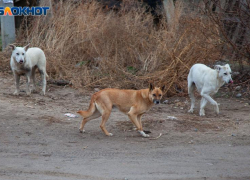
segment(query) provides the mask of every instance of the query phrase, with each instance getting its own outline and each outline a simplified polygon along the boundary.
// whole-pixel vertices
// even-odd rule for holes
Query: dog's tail
[[[89,107],[87,111],[81,111],[81,110],[76,113],[79,113],[82,117],[86,118],[90,117],[95,112],[96,108],[95,104],[95,100],[94,96],[92,96],[91,101],[89,105]]]

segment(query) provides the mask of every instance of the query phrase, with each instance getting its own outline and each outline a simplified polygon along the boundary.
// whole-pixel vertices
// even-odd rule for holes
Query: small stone
[[[192,144],[195,142],[192,140],[187,143]]]
[[[234,88],[236,89],[234,90],[239,91],[241,88],[241,86],[238,86]]]
[[[177,118],[173,116],[167,116],[167,119],[173,120],[177,120]]]
[[[168,102],[170,101],[167,100],[163,101],[163,104],[168,104]]]
[[[236,98],[238,98],[242,97],[242,94],[240,93],[239,92],[236,96]]]
[[[100,89],[98,88],[94,88],[95,93],[96,92],[100,91]]]

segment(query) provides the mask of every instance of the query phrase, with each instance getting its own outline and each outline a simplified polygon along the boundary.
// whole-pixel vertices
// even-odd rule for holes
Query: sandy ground
[[[74,113],[78,110],[87,108],[92,92],[82,94],[69,87],[63,87],[48,83],[48,91],[45,97],[36,92],[27,97],[23,91],[20,96],[13,96],[14,88],[14,82],[11,74],[0,74],[0,179],[27,180],[74,180],[78,179],[99,180],[106,180],[113,179],[128,180],[191,179],[213,180],[250,179],[250,110],[249,99],[223,98],[215,98],[220,104],[221,115],[215,115],[212,106],[207,106],[206,117],[199,117],[197,108],[194,114],[188,114],[189,98],[170,98],[168,103],[155,106],[143,117],[143,125],[145,130],[151,131],[151,137],[156,137],[162,132],[162,137],[155,140],[141,137],[133,128],[132,124],[125,115],[114,109],[107,124],[107,129],[115,135],[111,137],[106,137],[99,128],[100,118],[93,120],[86,124],[86,133],[78,133],[81,118],[69,118],[63,115],[67,113]],[[172,119],[167,116],[177,117]],[[26,88],[23,84],[21,89]]]

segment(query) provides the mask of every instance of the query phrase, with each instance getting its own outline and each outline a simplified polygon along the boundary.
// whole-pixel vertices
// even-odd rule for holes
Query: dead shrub
[[[49,76],[55,79],[65,79],[70,81],[77,88],[85,89],[91,87],[108,88],[106,87],[119,88],[129,88],[138,89],[147,87],[149,81],[153,81],[157,84],[165,84],[168,95],[173,95],[177,93],[181,95],[186,94],[186,79],[189,69],[193,64],[198,62],[207,64],[214,61],[219,57],[221,42],[218,38],[218,31],[216,26],[209,21],[210,20],[202,15],[198,16],[186,15],[181,17],[181,8],[184,6],[176,6],[176,17],[180,19],[175,19],[174,23],[177,28],[175,31],[170,31],[167,27],[167,23],[164,18],[157,29],[153,23],[153,18],[151,14],[147,13],[145,9],[139,5],[132,5],[128,3],[123,4],[119,12],[107,11],[95,1],[87,3],[73,4],[69,2],[57,4],[52,17],[36,17],[30,27],[20,31],[19,41],[23,43],[23,35],[26,35],[26,41],[31,42],[32,46],[36,46],[42,48],[46,53],[48,65],[47,67]]]

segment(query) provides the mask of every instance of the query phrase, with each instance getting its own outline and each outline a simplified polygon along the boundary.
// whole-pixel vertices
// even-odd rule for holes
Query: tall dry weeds
[[[157,84],[165,84],[168,95],[172,95],[178,93],[182,94],[186,92],[186,79],[189,69],[193,64],[198,62],[207,64],[217,59],[220,52],[220,41],[215,34],[218,34],[216,26],[207,19],[201,16],[181,16],[183,6],[176,6],[176,13],[175,17],[180,17],[174,20],[175,26],[179,30],[173,31],[167,30],[167,22],[163,19],[158,29],[154,26],[152,15],[148,13],[138,4],[135,6],[128,3],[123,4],[119,12],[114,12],[106,10],[96,2],[87,3],[72,4],[70,3],[58,4],[55,6],[53,17],[48,18],[44,17],[36,17],[30,27],[20,31],[19,41],[23,42],[23,35],[26,34],[26,41],[44,50],[47,57],[47,66],[49,77],[57,79],[66,79],[71,81],[74,87],[84,89],[91,87],[133,88],[138,89],[147,87],[149,81],[153,81]]]

